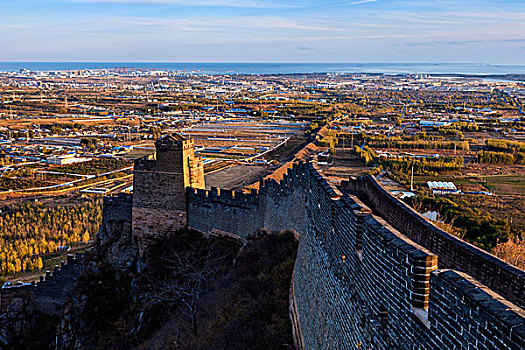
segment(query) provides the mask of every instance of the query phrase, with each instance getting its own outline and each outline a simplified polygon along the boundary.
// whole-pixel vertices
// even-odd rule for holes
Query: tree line
[[[46,254],[55,252],[73,243],[80,242],[87,242],[94,237],[100,225],[102,214],[102,200],[94,199],[75,206],[49,208],[40,203],[29,203],[19,206],[6,206],[1,209],[0,216],[0,275],[10,275],[21,272],[38,270],[43,267],[43,259]]]
[[[364,132],[353,135],[349,133],[341,132],[334,136],[336,144],[341,144],[343,139],[346,143],[351,140],[358,141],[365,141],[368,146],[376,148],[418,149],[455,149],[469,151],[469,142],[465,140],[458,141],[446,140],[442,137],[429,137],[424,131],[413,136],[394,136],[388,137],[385,135],[367,135]],[[329,141],[331,140],[326,140],[325,143]]]
[[[354,152],[368,165],[373,162],[380,165],[385,169],[388,169],[396,173],[403,173],[408,174],[413,167],[415,172],[424,174],[428,172],[447,171],[453,171],[461,169],[464,163],[464,157],[451,157],[429,158],[417,158],[408,156],[398,157],[388,157],[378,156],[374,150],[367,146],[362,147],[354,146]]]
[[[57,172],[72,173],[85,175],[90,174],[98,174],[112,171],[124,168],[133,164],[130,162],[125,160],[106,158],[102,158],[98,159],[93,159],[89,161],[54,167],[50,170]]]
[[[428,140],[410,141],[406,141],[397,139],[390,139],[386,140],[378,140],[368,142],[369,146],[377,148],[386,148],[409,149],[456,149],[465,151],[469,151],[469,142],[465,140],[463,141],[432,141]]]
[[[525,152],[519,152],[514,154],[502,152],[498,152],[486,151],[480,150],[476,156],[479,162],[489,164],[499,164],[504,165],[521,164],[525,164]]]
[[[499,140],[490,139],[492,140],[486,140],[486,148],[489,150],[481,150],[476,156],[479,162],[489,164],[499,164],[503,165],[520,164],[525,164],[525,143],[517,141]]]
[[[499,140],[489,139],[491,140],[486,140],[486,145],[489,151],[497,151],[511,153],[516,153],[525,152],[525,143],[517,141]]]

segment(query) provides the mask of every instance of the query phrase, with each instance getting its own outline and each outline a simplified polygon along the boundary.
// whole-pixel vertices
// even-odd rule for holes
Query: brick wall
[[[35,299],[34,309],[45,314],[53,314],[60,315],[65,301],[70,296],[75,286],[76,282],[81,275],[84,269],[83,261],[83,255],[79,254],[74,256],[68,256],[68,260],[55,268],[52,272],[46,272],[46,277],[36,284],[34,291]]]
[[[429,315],[431,326],[446,348],[465,349],[478,349],[482,350],[491,349],[525,349],[525,324],[524,320],[525,312],[471,277],[463,273],[451,270],[439,270],[432,273]]]
[[[188,188],[187,196],[188,200],[188,205],[187,209],[188,215],[187,223],[189,227],[206,232],[216,229],[232,233],[241,237],[245,237],[262,227],[262,218],[259,203],[260,198],[256,190],[248,194],[214,188],[208,190]]]
[[[525,272],[508,264],[501,260],[474,246],[465,242],[433,225],[412,209],[382,188],[372,176],[366,176],[355,180],[343,183],[343,187],[348,190],[361,193],[366,196],[373,208],[390,223],[409,237],[439,256],[439,268],[449,268],[464,272],[470,275],[521,307],[525,307]]]
[[[131,234],[132,214],[132,194],[119,193],[117,196],[105,196],[103,199],[103,205],[102,222],[95,240],[98,242],[105,242],[110,240],[116,231],[117,232]]]
[[[7,307],[14,298],[21,298],[29,300],[32,305],[33,310],[40,312],[47,315],[60,315],[65,301],[70,296],[77,281],[84,269],[82,262],[83,258],[81,253],[76,255],[69,255],[67,260],[56,266],[53,271],[46,271],[45,277],[41,277],[39,282],[28,285],[21,286],[3,287],[0,290],[1,299],[0,300],[0,314],[4,313]]]
[[[270,180],[262,183],[258,194],[243,195],[215,189],[211,192],[190,190],[188,197],[188,223],[204,231],[216,228],[243,236],[264,227],[272,230],[293,229],[301,236],[293,280],[293,299],[292,318],[294,322],[295,339],[300,339],[305,349],[444,349],[448,348],[467,349],[488,348],[523,348],[523,338],[525,334],[525,316],[522,310],[467,276],[456,272],[436,271],[438,264],[442,268],[441,254],[448,254],[442,250],[434,251],[421,236],[428,233],[419,231],[411,213],[393,197],[385,197],[380,188],[364,186],[360,189],[368,194],[373,205],[374,213],[355,196],[342,193],[325,179],[313,164],[295,164],[280,182]],[[519,271],[498,260],[497,264],[503,271],[514,271],[517,281],[507,280],[501,289],[509,288],[523,295],[525,289],[519,287],[525,281]],[[477,271],[481,271],[483,266],[492,266],[493,260],[487,253],[477,255]],[[452,241],[451,254],[459,254],[466,245],[460,241]],[[497,334],[498,340],[488,341],[490,334]],[[354,182],[345,186],[355,190],[357,186]],[[457,264],[467,257],[455,256]],[[476,286],[465,285],[467,280]],[[387,221],[373,213],[381,214]],[[449,254],[444,259],[453,259]]]
[[[292,273],[292,277],[289,298],[289,311],[290,321],[292,325],[292,333],[294,344],[296,350],[305,350],[302,328],[301,330],[301,325],[297,308],[297,303],[295,299],[294,281],[294,277]]]
[[[134,170],[133,203],[134,207],[185,211],[185,190],[184,181],[181,173],[166,173],[155,170],[148,171],[142,170]]]
[[[175,134],[163,138],[155,142],[156,151],[155,155],[148,156],[134,161],[134,185],[132,219],[132,231],[139,245],[140,253],[144,251],[147,242],[164,232],[184,227],[186,223],[186,187],[199,188],[204,188],[204,177],[202,159],[194,154],[194,142]]]

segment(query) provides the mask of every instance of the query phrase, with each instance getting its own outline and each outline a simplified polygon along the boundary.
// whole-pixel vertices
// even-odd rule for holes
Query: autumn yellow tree
[[[102,215],[102,204],[100,198],[86,201],[75,206],[61,207],[46,207],[40,203],[28,203],[18,206],[5,206],[0,213],[0,275],[8,275],[29,270],[41,269],[46,254],[55,252],[59,246],[66,247],[78,241],[88,242],[96,233],[100,224]]]

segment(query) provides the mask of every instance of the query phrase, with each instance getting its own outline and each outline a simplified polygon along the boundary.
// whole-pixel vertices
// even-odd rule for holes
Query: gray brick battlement
[[[293,229],[301,236],[294,273],[291,316],[293,321],[295,343],[307,349],[524,349],[525,330],[523,310],[509,301],[523,298],[523,272],[456,238],[442,232],[386,191],[371,177],[364,177],[342,184],[343,193],[325,178],[314,164],[299,163],[290,168],[280,181],[270,180],[262,181],[258,192],[249,204],[235,194],[215,189],[211,192],[195,191],[188,197],[188,224],[205,232],[217,229],[244,237],[262,228],[274,231]],[[433,272],[442,267],[473,271],[468,275],[450,270]],[[490,289],[472,278],[491,282]],[[495,294],[494,289],[500,289],[502,297]],[[352,192],[364,198],[365,204]],[[465,281],[471,281],[475,287],[467,285]],[[465,261],[471,258],[476,262]]]
[[[121,192],[116,195],[104,196],[103,199],[103,207],[110,206],[117,206],[125,204],[132,204],[132,200],[133,200],[132,194],[124,193]]]
[[[33,304],[34,309],[49,315],[54,315],[58,314],[64,302],[71,294],[73,287],[84,268],[83,261],[84,254],[79,253],[67,256],[67,261],[62,261],[60,265],[56,265],[52,271],[46,271],[45,276],[40,276],[40,281],[18,285],[8,286],[4,285],[0,290],[0,313],[5,312],[7,307],[14,298],[22,298],[30,300]]]
[[[439,327],[441,321],[446,320],[446,325],[441,325],[446,331],[442,333],[442,341],[451,348],[465,348],[469,347],[479,349],[525,349],[525,312],[517,306],[496,293],[467,274],[447,269],[434,271],[431,277],[432,287],[430,297],[432,308],[430,308],[430,317],[431,327]],[[474,337],[469,329],[478,329],[478,337]]]
[[[262,229],[274,231],[293,230],[300,239],[293,275],[290,310],[294,333],[294,341],[299,349],[517,349],[525,349],[525,316],[522,309],[525,290],[525,273],[439,229],[385,190],[372,176],[366,176],[344,182],[339,188],[322,175],[315,163],[295,163],[279,180],[267,179],[260,182],[259,190],[248,193],[230,191],[213,188],[208,191],[185,181],[193,177],[179,161],[185,159],[180,155],[186,148],[191,155],[192,145],[180,137],[168,137],[157,142],[157,162],[150,158],[137,161],[133,197],[122,196],[105,199],[103,227],[98,236],[110,241],[112,232],[127,232],[133,220],[133,238],[140,240],[175,222],[207,233],[245,238]]]
[[[157,140],[157,160],[150,157],[135,162],[134,195],[123,194],[104,198],[103,222],[97,238],[97,247],[103,247],[112,242],[124,242],[137,249],[147,246],[149,238],[186,225],[208,234],[243,239],[262,229],[274,231],[293,230],[300,239],[290,295],[290,312],[294,333],[294,343],[301,349],[482,349],[503,349],[520,350],[525,348],[525,272],[510,265],[436,227],[387,191],[370,175],[343,182],[339,189],[325,178],[314,163],[295,163],[278,182],[272,179],[261,181],[258,191],[236,192],[213,188],[207,191],[201,178],[202,164],[193,154],[193,143],[177,135]],[[39,283],[1,289],[1,306],[3,310],[15,297],[29,298],[38,312],[58,315],[83,266],[78,257],[58,266]]]
[[[152,155],[148,155],[140,158],[134,161],[134,169],[135,171],[140,170],[151,171],[155,169],[157,164],[155,155],[153,153]]]
[[[525,307],[525,272],[466,242],[446,232],[429,222],[414,210],[388,192],[370,175],[342,183],[343,188],[350,191],[362,193],[371,204],[374,210],[391,224],[410,238],[439,256],[439,268],[449,268],[464,272],[470,275],[521,307]]]
[[[258,191],[254,189],[249,192],[251,193],[245,193],[241,191],[234,191],[219,189],[213,186],[210,190],[198,189],[187,188],[187,200],[193,204],[198,203],[203,204],[222,203],[228,205],[244,207],[242,206],[258,205],[259,200]]]

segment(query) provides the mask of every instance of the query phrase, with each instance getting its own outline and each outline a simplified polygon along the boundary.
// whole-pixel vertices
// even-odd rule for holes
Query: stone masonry
[[[140,251],[142,252],[146,242],[165,231],[178,229],[186,225],[186,187],[199,188],[204,188],[204,176],[202,159],[195,156],[193,140],[186,139],[176,133],[165,137],[155,142],[156,154],[135,161],[134,168],[134,189],[132,215],[132,231],[138,242]]]
[[[70,296],[77,281],[84,269],[82,253],[74,255],[68,255],[67,261],[63,261],[60,265],[55,266],[54,271],[46,271],[45,277],[41,276],[39,282],[29,284],[10,286],[5,286],[0,289],[0,314],[5,313],[10,304],[17,298],[22,298],[29,301],[32,305],[32,309],[46,315],[53,315],[57,316],[61,314],[62,307],[66,299]]]
[[[301,237],[292,286],[291,316],[296,347],[308,349],[525,349],[525,312],[519,307],[523,304],[525,276],[524,272],[462,241],[448,237],[441,244],[438,237],[448,234],[429,224],[410,208],[386,192],[373,177],[364,177],[344,184],[345,193],[341,192],[325,179],[313,164],[300,163],[293,166],[279,183],[273,180],[262,182],[259,191],[247,194],[215,189],[211,191],[188,189],[188,226],[204,231],[216,229],[230,232],[244,237],[262,228],[273,230],[294,229]],[[362,195],[372,204],[374,212],[349,191]],[[475,262],[461,263],[471,257]],[[381,214],[388,222],[374,213]]]
[[[216,189],[204,190],[199,161],[193,158],[193,143],[178,137],[169,137],[158,141],[156,158],[144,158],[135,163],[134,197],[114,199],[108,206],[120,207],[119,203],[133,202],[131,213],[127,209],[112,216],[104,210],[105,222],[118,224],[132,222],[133,236],[139,243],[166,230],[184,225],[205,232],[226,232],[243,238],[262,229],[277,231],[290,228],[301,237],[291,286],[290,309],[296,347],[304,349],[525,349],[525,314],[524,310],[525,272],[514,267],[450,235],[425,221],[420,215],[391,195],[370,175],[343,183],[340,190],[321,175],[315,164],[299,163],[293,165],[281,181],[270,180],[261,182],[259,191],[244,193]]]

